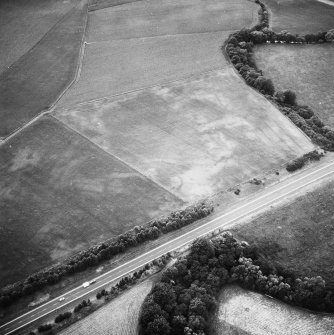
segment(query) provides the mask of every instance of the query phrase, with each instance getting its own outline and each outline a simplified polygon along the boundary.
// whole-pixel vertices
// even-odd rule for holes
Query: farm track
[[[7,138],[18,134],[23,127],[38,119],[40,115],[45,114],[52,108],[68,88],[75,80],[80,67],[80,62],[78,62],[83,52],[83,41],[87,24],[87,0],[83,0],[75,6],[52,28],[45,35],[34,47],[16,62],[7,70],[0,74],[0,87],[3,91],[0,100],[0,116],[2,120],[0,131],[0,136],[3,143]],[[40,62],[36,62],[37,58],[43,60]],[[78,52],[78,59],[75,58]],[[50,54],[50,50],[54,51]],[[53,80],[49,80],[50,76]]]

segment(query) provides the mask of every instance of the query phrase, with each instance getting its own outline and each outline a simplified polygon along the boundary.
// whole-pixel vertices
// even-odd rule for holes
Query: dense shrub
[[[203,238],[197,239],[192,245],[188,256],[179,259],[175,264],[164,271],[159,282],[153,287],[151,292],[146,298],[143,304],[140,317],[141,334],[171,334],[175,335],[192,334],[206,334],[208,329],[208,319],[216,307],[216,297],[223,286],[230,282],[236,282],[247,288],[273,296],[288,303],[317,310],[334,310],[334,298],[332,292],[327,290],[324,280],[320,277],[306,278],[300,279],[293,276],[285,277],[280,273],[270,273],[274,269],[262,259],[261,265],[255,264],[251,256],[257,261],[258,253],[256,246],[250,246],[245,242],[239,242],[228,232],[211,240]]]
[[[292,172],[302,168],[305,164],[311,161],[318,161],[323,155],[317,151],[315,151],[317,150],[313,151],[303,155],[303,156],[298,158],[287,164],[286,169],[288,172]]]
[[[38,332],[42,333],[43,332],[50,331],[48,330],[52,329],[52,325],[50,324],[43,324],[45,325],[40,325],[38,328]]]
[[[86,300],[88,301],[84,300],[76,306],[75,305],[74,312],[75,313],[77,313],[84,308],[90,306],[91,304],[91,303],[90,299]]]
[[[325,36],[325,40],[328,42],[334,42],[334,29],[332,29],[328,31]]]
[[[72,315],[72,313],[70,312],[64,312],[66,313],[62,313],[57,316],[54,321],[56,322],[54,323],[59,323],[66,319],[70,318]]]
[[[1,289],[0,294],[0,306],[7,306],[20,297],[27,295],[40,289],[50,284],[54,284],[58,282],[65,276],[84,270],[89,267],[94,266],[105,260],[107,260],[131,247],[135,246],[146,241],[156,239],[162,234],[178,229],[195,221],[205,217],[213,211],[213,205],[203,202],[197,204],[178,211],[173,212],[168,216],[153,220],[142,226],[137,226],[114,239],[94,246],[75,255],[66,260],[61,264],[39,272],[29,276],[27,279]]]

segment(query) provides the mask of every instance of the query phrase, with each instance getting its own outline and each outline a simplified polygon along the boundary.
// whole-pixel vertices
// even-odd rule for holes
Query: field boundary
[[[246,86],[247,86],[251,89],[259,96],[263,99],[264,99],[272,105],[277,111],[279,113],[285,117],[293,126],[294,128],[298,130],[300,134],[301,134],[312,144],[313,144],[315,149],[321,148],[319,146],[315,144],[312,140],[307,134],[294,124],[292,120],[286,115],[282,113],[279,109],[276,104],[274,104],[272,100],[268,99],[255,88],[247,84],[242,80]],[[225,57],[231,66],[231,67],[238,78],[241,79],[239,73],[235,67],[234,67],[232,62],[226,51],[227,43],[228,43],[228,39],[227,39],[224,44],[222,49]],[[286,164],[290,161],[286,161],[288,162],[282,164],[281,166],[287,165]]]
[[[82,1],[84,8],[83,10],[85,15],[84,29],[81,41],[81,46],[79,52],[79,58],[77,62],[76,70],[73,78],[70,83],[66,85],[66,86],[56,99],[52,102],[47,110],[43,110],[39,112],[36,116],[26,123],[20,127],[19,127],[13,131],[7,136],[0,138],[0,146],[5,143],[19,133],[24,129],[39,119],[43,116],[53,111],[57,103],[66,92],[73,84],[76,81],[78,73],[80,74],[81,70],[81,64],[84,54],[84,41],[86,34],[88,18],[88,11],[87,0],[80,0],[80,2],[71,8],[46,34],[42,37],[40,41],[33,46],[27,53],[23,55],[14,63],[11,66],[18,62],[20,60],[27,54],[31,52],[36,48],[38,44],[42,43],[42,40],[59,24],[69,16],[70,16],[75,9],[80,6]],[[11,68],[9,68],[0,74],[0,76],[7,72]]]
[[[104,154],[113,158],[119,161],[130,168],[135,171],[139,174],[145,179],[149,180],[150,181],[156,185],[161,189],[179,200],[181,200],[185,205],[185,201],[178,196],[173,193],[169,190],[166,189],[166,188],[145,175],[144,173],[137,169],[117,156],[108,152],[102,148],[102,147],[97,144],[93,142],[87,137],[78,131],[66,124],[55,116],[53,115],[48,115],[62,126],[70,131],[75,133],[90,143],[100,151],[104,153]]]

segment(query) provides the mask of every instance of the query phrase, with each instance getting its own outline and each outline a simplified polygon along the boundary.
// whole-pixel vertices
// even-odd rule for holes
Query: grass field
[[[325,279],[329,287],[334,288],[334,270],[333,266],[334,252],[334,227],[333,223],[334,211],[333,205],[334,197],[334,181],[325,181],[322,185],[306,194],[299,197],[292,202],[268,211],[251,222],[239,227],[234,228],[233,230],[236,237],[251,243],[255,242],[270,261],[294,272],[300,276],[315,276],[320,275]]]
[[[226,62],[221,52],[220,48],[230,32],[245,26],[250,26],[257,22],[257,14],[258,6],[248,0],[237,0],[232,2],[215,0],[204,1],[194,0],[146,0],[90,12],[87,36],[88,36],[80,79],[64,96],[59,102],[58,106],[67,106],[77,103],[99,98],[108,97],[130,91],[171,81],[217,68],[226,66]]]
[[[304,335],[308,334],[327,335],[331,335],[334,327],[334,317],[319,313],[313,313],[305,310],[290,306],[282,302],[268,298],[263,295],[245,290],[237,286],[231,285],[224,288],[221,293],[219,299],[219,308],[216,314],[217,319],[212,322],[215,323],[213,335],[248,335],[252,334],[261,335]]]
[[[334,7],[314,0],[264,0],[264,3],[269,7],[271,14],[270,21],[270,25],[273,29],[275,31],[287,30],[293,33],[303,34],[310,33],[316,33],[319,31],[327,31],[334,28]]]
[[[115,158],[100,150],[79,135],[68,130],[52,118],[43,118],[0,147],[0,255],[0,281],[2,285],[21,278],[34,271],[50,265],[76,251],[86,248],[96,242],[106,240],[171,209],[182,205],[179,200]]]
[[[133,39],[86,45],[85,55],[80,79],[63,97],[56,106],[59,107],[70,106],[78,103],[100,98],[112,96],[154,85],[172,81],[176,79],[211,70],[215,68],[222,68],[226,66],[219,46],[227,35],[219,32],[215,33],[169,36],[162,36],[155,38]]]
[[[6,137],[54,103],[65,88],[74,78],[80,53],[82,39],[86,23],[86,0],[82,0],[79,4],[67,13],[62,20],[49,31],[35,46],[31,51],[23,56],[8,69],[0,74],[0,138]]]
[[[260,69],[264,70],[265,75],[273,80],[274,84],[277,89],[292,89],[297,95],[297,100],[299,104],[305,104],[311,107],[327,125],[334,127],[334,115],[333,111],[334,101],[334,91],[333,87],[334,69],[334,44],[322,44],[320,45],[268,45],[260,46],[255,48],[254,57],[257,64]]]
[[[149,37],[165,35],[170,35],[200,33],[222,31],[233,31],[252,24],[257,18],[257,5],[247,0],[224,1],[210,0],[203,1],[199,0],[143,0],[120,6],[107,8],[103,10],[95,11],[89,14],[90,23],[88,33],[88,42],[98,42],[122,39]]]
[[[2,0],[0,3],[0,46],[0,73],[6,69],[32,48],[77,2],[78,4],[78,0],[70,0],[66,1],[60,0]]]
[[[62,335],[86,334],[107,335],[138,335],[138,319],[141,306],[145,298],[152,288],[152,281],[147,280],[130,289],[130,290],[126,292],[97,311],[82,320],[77,322],[60,333]]]
[[[157,183],[186,201],[193,201],[212,194],[254,177],[264,171],[272,169],[297,156],[312,149],[313,145],[280,113],[265,99],[242,83],[233,70],[227,69],[223,71],[216,71],[200,75],[195,78],[132,93],[109,99],[103,99],[56,111],[55,117],[86,136],[107,152],[118,157]]]

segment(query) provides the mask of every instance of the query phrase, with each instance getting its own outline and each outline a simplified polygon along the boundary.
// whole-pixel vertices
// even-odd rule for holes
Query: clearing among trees
[[[280,335],[284,334],[303,335],[308,334],[329,335],[333,329],[334,325],[334,316],[311,312],[297,307],[291,306],[280,301],[271,299],[261,294],[249,291],[235,285],[231,285],[223,288],[220,294],[218,310],[213,321],[214,335],[231,334],[246,335],[250,334],[265,335]]]

